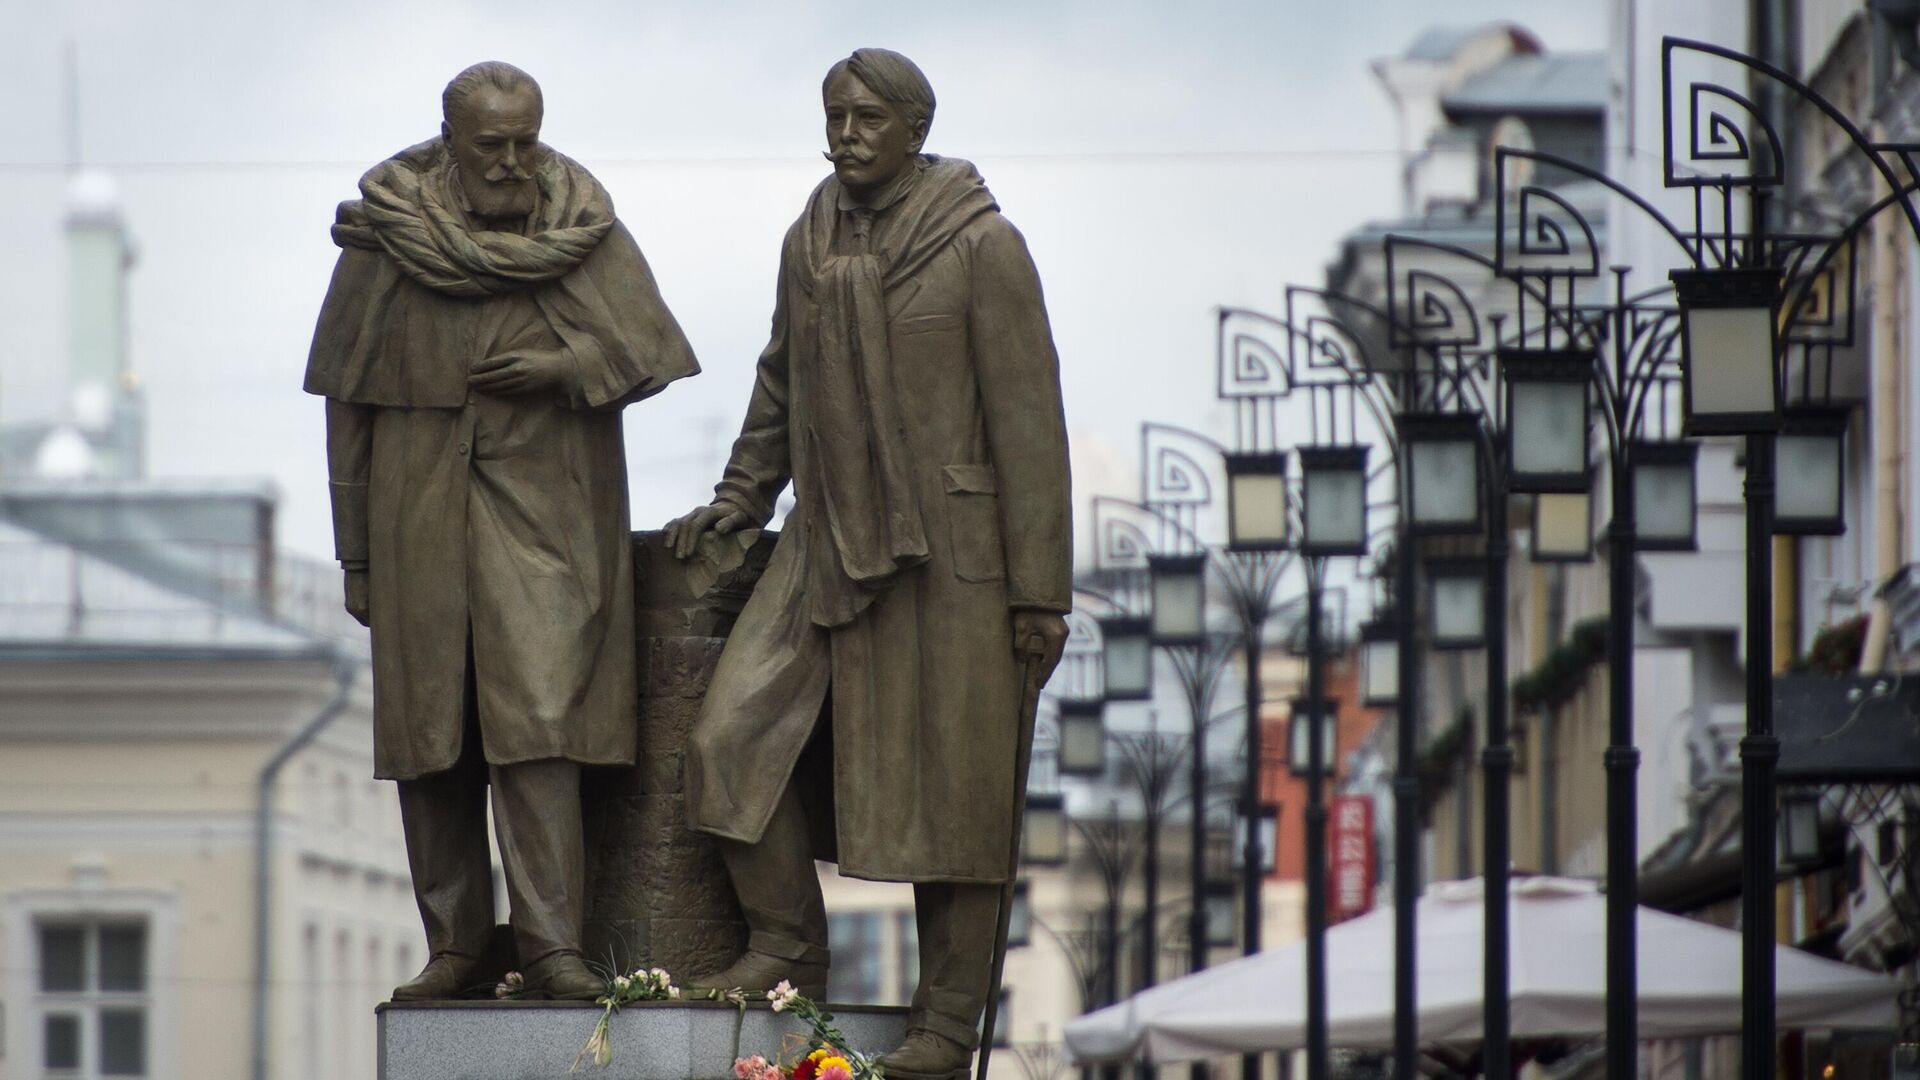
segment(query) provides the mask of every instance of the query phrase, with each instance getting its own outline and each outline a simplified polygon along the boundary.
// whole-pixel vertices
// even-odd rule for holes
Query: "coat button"
[[[461,442],[458,447],[458,453],[465,456],[469,451],[469,445],[465,442]]]

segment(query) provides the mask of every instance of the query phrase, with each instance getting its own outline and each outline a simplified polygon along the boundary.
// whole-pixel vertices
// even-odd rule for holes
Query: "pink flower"
[[[851,1071],[847,1068],[838,1064],[834,1064],[823,1067],[817,1075],[819,1080],[852,1080]]]
[[[755,1055],[749,1058],[735,1060],[734,1067],[734,1074],[738,1080],[763,1080],[768,1066],[767,1060],[763,1056]]]
[[[786,1075],[777,1066],[769,1065],[765,1071],[757,1080],[787,1080]]]

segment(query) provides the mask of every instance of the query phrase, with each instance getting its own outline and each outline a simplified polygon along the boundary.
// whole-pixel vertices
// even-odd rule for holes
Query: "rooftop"
[[[1544,46],[1532,33],[1514,24],[1498,22],[1431,27],[1423,31],[1408,48],[1404,56],[1409,59],[1439,61],[1447,60],[1475,38],[1488,33],[1504,32],[1510,37],[1514,50],[1523,53],[1540,53]]]
[[[1449,115],[1456,116],[1464,113],[1537,114],[1596,113],[1606,109],[1610,88],[1606,56],[1598,52],[1514,55],[1462,83],[1458,88],[1441,96],[1441,106]]]

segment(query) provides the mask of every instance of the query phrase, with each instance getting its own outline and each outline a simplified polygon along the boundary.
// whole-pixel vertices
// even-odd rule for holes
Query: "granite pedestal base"
[[[377,1008],[379,1080],[566,1080],[577,1053],[588,1040],[601,1013],[601,1006],[567,1002],[478,1001],[382,1005]],[[732,1080],[736,1045],[741,1056],[779,1054],[788,1035],[805,1033],[805,1026],[793,1017],[772,1012],[765,1004],[750,1004],[743,1012],[730,1004],[709,1002],[657,1002],[624,1006],[611,1025],[613,1062],[605,1071],[584,1066],[580,1074],[612,1080]],[[903,1007],[834,1006],[834,1022],[856,1050],[877,1053],[890,1051],[904,1039],[908,1012]]]

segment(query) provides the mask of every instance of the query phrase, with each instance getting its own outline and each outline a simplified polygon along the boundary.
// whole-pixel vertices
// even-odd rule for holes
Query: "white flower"
[[[666,970],[657,967],[650,970],[649,975],[654,987],[664,990],[671,986],[671,976]]]
[[[621,992],[625,992],[631,987],[632,981],[628,976],[622,975],[615,977],[613,981],[615,989]]]
[[[675,986],[668,986],[667,991],[668,999],[678,1001],[681,997],[681,991],[679,987]]]
[[[797,989],[793,987],[788,980],[781,980],[774,988],[766,992],[766,996],[769,1001],[774,1012],[781,1012],[788,1008],[799,995]]]

